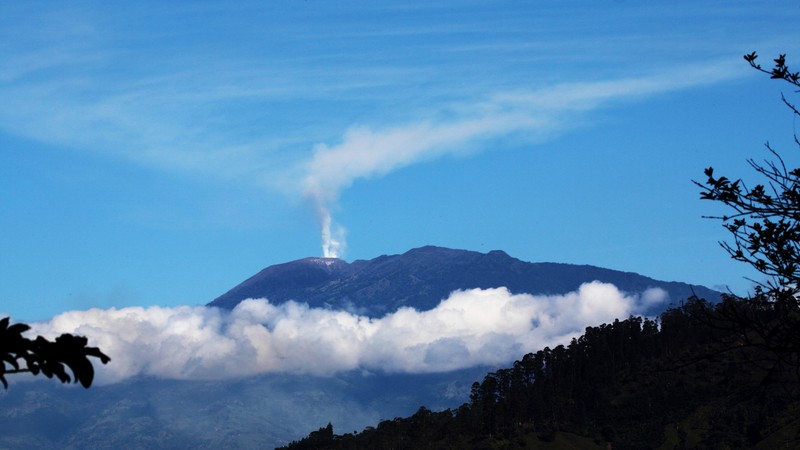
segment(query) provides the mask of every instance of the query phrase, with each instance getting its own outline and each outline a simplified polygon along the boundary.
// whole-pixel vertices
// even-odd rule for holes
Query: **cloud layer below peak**
[[[440,372],[482,365],[495,365],[508,363],[528,352],[563,343],[582,333],[585,328],[640,312],[654,303],[666,301],[666,292],[653,288],[640,295],[628,296],[609,284],[594,282],[582,285],[576,292],[552,296],[512,294],[505,288],[456,291],[432,310],[424,311],[404,308],[377,319],[341,311],[313,308],[303,303],[291,302],[275,305],[264,299],[246,299],[231,311],[199,306],[99,309],[65,312],[48,321],[34,324],[32,332],[52,337],[61,333],[75,333],[89,336],[91,346],[97,346],[113,358],[110,364],[98,368],[98,383],[107,384],[142,375],[174,379],[220,379],[268,373],[303,373],[323,376],[351,370],[396,373]]]

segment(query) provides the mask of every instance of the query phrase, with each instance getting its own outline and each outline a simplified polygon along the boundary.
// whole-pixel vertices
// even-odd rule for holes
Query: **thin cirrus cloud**
[[[576,116],[565,120],[564,114],[593,111],[618,101],[635,100],[652,95],[720,82],[742,75],[742,69],[731,62],[713,62],[698,68],[683,68],[664,74],[616,79],[549,84],[533,88],[508,89],[485,94],[477,100],[452,105],[431,103],[414,113],[430,116],[448,115],[450,119],[353,124],[343,131],[327,130],[304,137],[270,126],[272,103],[293,99],[303,104],[325,95],[308,88],[301,95],[292,80],[279,81],[273,70],[243,69],[237,64],[220,66],[212,76],[188,69],[168,75],[153,74],[137,78],[118,80],[73,75],[70,66],[33,66],[24,77],[18,74],[0,87],[4,101],[0,108],[0,127],[39,141],[107,154],[162,169],[191,171],[227,179],[244,179],[295,195],[299,193],[324,202],[335,202],[340,192],[357,179],[378,177],[415,163],[458,152],[494,138],[516,133],[539,140],[562,133],[575,125]],[[232,123],[226,117],[231,107],[244,112],[251,125]],[[59,78],[32,76],[37,70],[67,73]],[[351,96],[355,88],[341,87],[336,95]],[[0,62],[0,74],[12,69]],[[249,105],[242,110],[239,102]]]
[[[231,311],[199,306],[95,309],[65,312],[46,322],[35,323],[31,332],[51,337],[65,332],[91,335],[90,345],[99,347],[113,359],[108,365],[98,367],[98,382],[106,385],[141,375],[172,379],[220,379],[268,373],[312,374],[322,376],[353,370],[394,373],[418,373],[441,372],[482,365],[506,364],[530,351],[565,343],[589,326],[640,312],[653,305],[667,301],[667,294],[661,289],[651,289],[639,295],[626,295],[611,284],[593,282],[582,285],[577,291],[562,295],[544,296],[511,293],[505,288],[456,291],[430,311],[402,308],[381,318],[373,319],[346,311],[311,308],[306,304],[291,302],[275,305],[264,299],[246,299]]]
[[[470,102],[427,105],[420,114],[431,119],[390,123],[366,123],[351,125],[337,138],[331,129],[305,138],[284,130],[228,122],[224,112],[242,101],[270,105],[284,94],[254,82],[259,73],[240,74],[223,70],[215,80],[191,72],[164,77],[103,84],[103,91],[70,78],[33,83],[13,83],[0,90],[6,100],[0,107],[0,126],[33,139],[114,156],[161,169],[189,172],[256,185],[308,200],[317,214],[324,256],[341,257],[346,247],[344,230],[331,217],[342,191],[359,179],[378,178],[405,167],[447,156],[491,149],[491,140],[514,137],[523,143],[539,143],[593,120],[591,113],[613,104],[724,81],[741,75],[742,71],[731,63],[721,62],[662,74],[610,80],[559,83],[534,89],[519,89],[496,92]],[[254,110],[246,114],[253,120]]]
[[[343,190],[359,179],[377,178],[406,167],[445,156],[478,152],[491,148],[491,140],[514,138],[523,143],[540,143],[593,120],[593,112],[620,102],[636,101],[651,96],[725,81],[743,74],[741,69],[731,61],[675,70],[665,73],[618,79],[561,83],[532,88],[509,89],[474,97],[471,101],[431,103],[411,113],[427,119],[403,121],[401,116],[351,125],[342,131],[325,126],[306,136],[299,135],[308,131],[271,123],[270,104],[298,96],[289,81],[282,89],[256,80],[275,80],[274,74],[239,70],[238,66],[223,67],[212,77],[190,71],[159,77],[91,83],[82,82],[79,77],[28,81],[24,78],[0,87],[0,93],[6,100],[0,107],[0,127],[37,140],[114,156],[164,170],[181,171],[257,185],[309,201],[318,215],[324,256],[341,256],[346,246],[344,229],[336,224],[331,215]],[[238,109],[241,102],[249,104],[243,118],[253,123],[232,123],[225,115],[230,108]],[[262,104],[264,119],[253,107]],[[298,102],[314,101],[301,97]]]

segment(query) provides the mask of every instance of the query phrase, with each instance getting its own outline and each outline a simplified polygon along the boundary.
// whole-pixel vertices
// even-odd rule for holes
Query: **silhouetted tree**
[[[84,337],[64,333],[52,341],[40,336],[33,339],[26,338],[22,334],[30,329],[29,325],[22,323],[10,324],[10,318],[6,317],[0,321],[0,376],[0,380],[6,390],[9,386],[5,375],[20,373],[42,374],[49,378],[55,377],[63,383],[73,382],[79,383],[86,388],[90,387],[94,378],[94,369],[89,357],[98,358],[104,365],[111,359],[95,347],[87,347],[88,340]],[[67,367],[72,375],[67,373]]]
[[[762,287],[770,289],[790,290],[794,294],[800,287],[798,276],[798,263],[800,259],[800,168],[788,169],[780,155],[770,144],[766,143],[766,147],[777,160],[760,162],[753,159],[747,160],[751,167],[765,179],[765,183],[748,188],[743,180],[732,181],[725,176],[715,177],[713,167],[706,168],[705,174],[708,178],[704,184],[695,183],[702,188],[701,198],[722,203],[732,209],[732,214],[719,217],[733,236],[733,243],[720,243],[733,259],[749,264],[757,270],[770,278]],[[757,56],[754,52],[744,56],[750,65],[758,70],[771,75],[772,79],[782,79],[799,88],[798,73],[791,73],[785,63],[785,54],[775,60],[775,67],[769,72],[756,63]],[[782,95],[782,100],[796,116],[800,117],[797,108]],[[800,141],[795,133],[795,142],[800,147]]]
[[[733,238],[733,242],[721,242],[722,247],[736,260],[750,265],[767,277],[766,281],[757,283],[754,293],[746,299],[728,295],[721,305],[707,315],[707,321],[716,328],[735,332],[738,336],[734,346],[754,348],[761,352],[758,362],[765,363],[772,372],[787,368],[795,369],[800,376],[800,303],[798,299],[800,288],[800,168],[789,168],[779,153],[767,142],[766,147],[774,159],[760,162],[750,158],[747,162],[764,181],[749,188],[742,179],[732,180],[728,177],[716,175],[712,167],[705,169],[705,183],[694,182],[701,187],[701,198],[721,203],[731,210],[730,214],[715,218],[720,219]],[[754,52],[743,57],[754,69],[800,88],[800,74],[789,69],[784,54],[774,60],[774,67],[769,71],[757,63],[758,55]],[[800,113],[795,105],[782,94],[781,99],[795,117],[800,117]],[[800,141],[795,133],[794,141],[800,148]]]

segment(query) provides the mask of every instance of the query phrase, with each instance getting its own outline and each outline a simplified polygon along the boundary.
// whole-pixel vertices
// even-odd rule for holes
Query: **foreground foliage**
[[[8,317],[0,320],[0,377],[0,381],[7,390],[8,386],[6,375],[20,373],[42,374],[49,378],[57,377],[63,384],[72,381],[80,384],[86,388],[90,387],[94,378],[94,369],[89,357],[98,358],[104,365],[111,359],[95,347],[87,347],[87,338],[65,333],[51,341],[39,336],[32,340],[23,336],[23,333],[29,330],[31,326],[21,323],[11,325]],[[67,367],[73,375],[67,373]]]

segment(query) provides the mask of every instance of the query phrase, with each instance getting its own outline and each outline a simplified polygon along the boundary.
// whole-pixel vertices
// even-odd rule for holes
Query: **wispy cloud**
[[[95,309],[62,313],[49,321],[34,324],[32,332],[52,336],[66,332],[90,335],[90,345],[98,346],[113,359],[111,363],[98,368],[99,383],[112,383],[140,375],[177,379],[217,379],[265,373],[301,373],[328,375],[343,371],[359,370],[398,373],[439,372],[482,365],[505,364],[527,352],[565,343],[589,326],[634,314],[667,299],[664,290],[647,290],[640,296],[627,296],[612,285],[595,282],[582,285],[578,291],[554,296],[513,295],[504,288],[481,290],[456,291],[432,310],[425,311],[403,308],[376,320],[348,312],[313,308],[294,301],[275,306],[265,299],[244,301],[231,311],[202,307]]]

